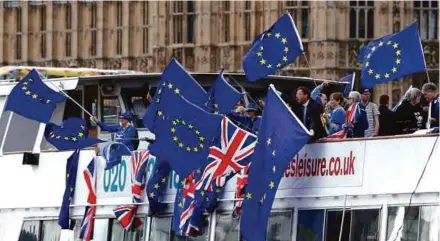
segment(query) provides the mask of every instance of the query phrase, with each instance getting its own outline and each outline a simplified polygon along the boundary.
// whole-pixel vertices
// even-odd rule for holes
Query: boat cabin
[[[267,241],[439,241],[440,203],[440,174],[440,151],[437,134],[354,139],[310,144],[303,148],[291,161],[286,169],[278,190],[267,229]],[[71,155],[71,151],[58,152],[43,139],[44,125],[17,115],[5,112],[0,117],[0,150],[2,154],[0,160],[0,240],[13,241],[27,241],[78,240],[81,220],[83,216],[88,192],[82,172],[95,154],[94,149],[81,150],[75,195],[70,216],[77,221],[73,231],[60,230],[57,221],[65,185],[65,173],[66,159]],[[187,241],[218,240],[239,241],[239,219],[232,219],[231,212],[234,203],[235,177],[228,182],[218,210],[208,217],[209,224],[203,236],[195,238],[178,236],[170,230],[174,200],[179,178],[173,171],[170,175],[167,191],[163,201],[170,205],[163,215],[151,218],[147,217],[148,209],[147,199],[138,209],[138,215],[144,222],[142,229],[123,231],[112,211],[118,206],[131,203],[131,165],[128,157],[112,169],[104,171],[104,160],[98,156],[97,183],[97,210],[94,222],[94,241]],[[143,113],[148,106],[145,97],[151,84],[150,94],[154,94],[160,75],[152,73],[62,78],[46,80],[67,93],[90,112],[107,124],[118,123],[120,112],[130,111],[137,117],[135,123],[141,137],[152,135],[142,124]],[[239,90],[242,85],[254,99],[264,97],[268,84],[273,83],[278,90],[287,93],[301,85],[312,88],[323,81],[307,78],[272,76],[256,83],[247,82],[244,75],[225,73],[225,78]],[[72,102],[58,104],[51,121],[58,124],[64,119],[74,116],[82,117],[89,121],[88,116]],[[218,73],[193,73],[195,78],[207,91]],[[0,104],[3,108],[15,81],[1,81],[0,86]],[[111,134],[97,130],[99,138],[109,141],[113,138]],[[155,157],[151,155],[148,165],[148,177],[154,168]],[[148,146],[141,141],[140,150]],[[335,91],[343,85],[335,83]]]

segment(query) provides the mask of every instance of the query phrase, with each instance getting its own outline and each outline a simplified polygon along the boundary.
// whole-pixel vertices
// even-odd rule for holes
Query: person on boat
[[[107,125],[99,120],[95,117],[92,117],[92,120],[97,123],[97,124],[102,130],[114,133],[116,133],[115,141],[121,143],[125,145],[132,151],[137,150],[139,143],[138,132],[135,127],[131,123],[132,119],[130,113],[127,112],[120,115],[120,121],[119,125]]]
[[[349,131],[347,133],[347,138],[357,138],[364,137],[365,133],[365,131],[368,127],[368,123],[367,116],[365,109],[365,105],[361,102],[361,94],[357,91],[351,91],[347,99],[347,105],[350,106],[355,105],[353,104],[358,104],[357,113],[354,114],[354,118],[353,123],[349,124],[345,123],[342,128],[348,128]],[[347,111],[348,113],[350,108],[348,108]]]
[[[422,93],[419,89],[415,88],[411,88],[406,94],[401,104],[397,108],[395,112],[395,118],[396,130],[397,134],[409,134],[413,133],[418,130],[424,129],[424,115],[423,110],[420,104],[422,95]]]
[[[431,104],[431,119],[430,117],[431,128],[434,127],[439,127],[439,104],[440,100],[437,86],[433,83],[427,83],[422,86],[422,92],[425,97]]]
[[[379,136],[386,136],[393,135],[395,134],[394,127],[394,112],[390,110],[388,106],[389,100],[389,96],[387,95],[381,95],[379,101],[379,113],[380,111],[379,119],[379,125],[380,127],[379,132]]]
[[[345,103],[344,97],[343,94],[339,92],[335,92],[330,95],[330,101],[329,101],[332,111],[330,114],[330,118],[328,127],[330,135],[342,130],[342,127],[346,120],[346,113],[343,107]]]
[[[258,135],[258,132],[261,122],[262,117],[257,115],[257,107],[254,105],[249,104],[247,108],[244,108],[245,115],[240,114],[234,111],[227,114],[227,116],[236,121],[240,123],[239,126],[240,127],[255,134],[256,135]],[[240,112],[243,110],[237,109],[236,110],[236,111]]]
[[[376,104],[371,102],[370,99],[370,93],[369,89],[364,89],[362,93],[362,102],[365,107],[365,110],[367,114],[368,125],[368,129],[366,130],[365,131],[364,137],[370,137],[377,136],[379,132],[380,125],[379,121],[379,117],[380,113]]]

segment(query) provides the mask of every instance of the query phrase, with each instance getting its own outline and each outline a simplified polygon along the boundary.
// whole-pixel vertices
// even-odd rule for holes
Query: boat
[[[308,144],[291,160],[278,189],[267,229],[268,240],[303,241],[383,241],[406,240],[439,241],[440,202],[440,159],[439,134],[415,134],[398,136],[350,139]],[[0,240],[9,241],[79,240],[80,223],[84,213],[88,191],[82,172],[96,153],[93,148],[81,149],[75,193],[70,217],[77,221],[73,231],[60,229],[57,222],[65,186],[65,174],[66,160],[73,151],[58,151],[43,138],[44,125],[9,112],[3,112],[0,119],[0,194]],[[143,220],[143,225],[140,229],[124,231],[114,216],[113,209],[123,204],[131,204],[131,165],[128,157],[112,169],[104,171],[104,159],[97,156],[97,209],[94,221],[93,241],[116,240],[120,241],[213,240],[239,241],[239,219],[234,219],[231,214],[234,202],[235,178],[228,182],[218,209],[208,217],[209,225],[203,236],[195,238],[178,236],[170,230],[174,199],[179,178],[173,171],[170,175],[164,202],[169,204],[165,213],[156,217],[147,217],[148,205],[146,200],[139,205],[137,216]],[[160,78],[160,73],[126,73],[122,74],[77,76],[46,79],[47,85],[64,91],[94,115],[106,123],[116,123],[120,112],[133,110],[137,118],[134,122],[140,137],[154,137],[142,124],[142,104],[150,88],[153,92]],[[281,76],[270,76],[256,83],[247,82],[244,74],[224,73],[225,78],[239,90],[241,85],[255,98],[264,95],[269,84],[273,83],[278,90],[287,92],[301,85],[311,88],[325,80],[301,77]],[[91,131],[95,130],[87,115],[69,99],[66,103],[58,104],[50,122],[59,123],[68,117],[77,116],[86,119],[91,127]],[[6,79],[0,82],[0,104],[3,108],[16,79]],[[207,90],[217,76],[217,73],[190,73]],[[98,137],[104,140],[113,140],[113,136],[96,128]],[[147,168],[149,175],[154,167],[155,157],[150,155]],[[142,141],[139,150],[148,150],[148,143]],[[334,82],[333,88],[340,88],[343,84]]]

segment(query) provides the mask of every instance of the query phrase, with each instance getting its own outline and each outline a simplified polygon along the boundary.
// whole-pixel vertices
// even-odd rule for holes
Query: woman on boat
[[[423,110],[420,104],[422,93],[419,89],[413,88],[408,91],[404,97],[404,99],[401,104],[396,110],[395,117],[395,121],[397,134],[409,134],[421,129],[424,129],[424,121]]]
[[[330,105],[333,111],[330,114],[329,128],[329,133],[332,134],[342,130],[342,126],[345,122],[346,118],[346,113],[343,107],[345,104],[344,98],[342,93],[338,92],[330,94]]]
[[[348,98],[347,99],[347,105],[349,106],[348,110],[347,108],[346,117],[350,111],[354,111],[356,113],[351,113],[349,114],[354,115],[352,123],[345,123],[342,128],[348,128],[347,137],[350,138],[355,138],[364,137],[364,132],[368,127],[368,122],[366,113],[365,109],[365,105],[361,102],[361,94],[357,91],[351,91]],[[357,108],[353,108],[356,106],[357,104]]]

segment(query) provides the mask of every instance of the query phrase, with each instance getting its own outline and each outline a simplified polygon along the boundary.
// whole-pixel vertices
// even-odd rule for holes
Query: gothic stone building
[[[310,63],[313,77],[337,79],[353,71],[359,73],[360,67],[355,53],[366,43],[372,39],[398,31],[415,21],[418,21],[430,80],[439,83],[439,10],[438,1],[259,1],[172,1],[66,1],[3,1],[0,7],[0,59],[2,65],[75,66],[117,69],[129,69],[147,72],[160,72],[174,55],[188,70],[202,72],[217,72],[222,65],[228,72],[242,72],[241,62],[254,37],[268,27],[287,11],[292,14],[303,41],[307,57]],[[419,87],[427,80],[427,73],[420,73],[400,80],[376,86],[374,90],[374,98],[377,103],[380,94],[389,94],[394,104],[410,84]],[[284,68],[279,74],[288,75],[309,76],[310,72],[304,58],[299,58],[295,63]],[[359,87],[359,76],[355,83]]]

